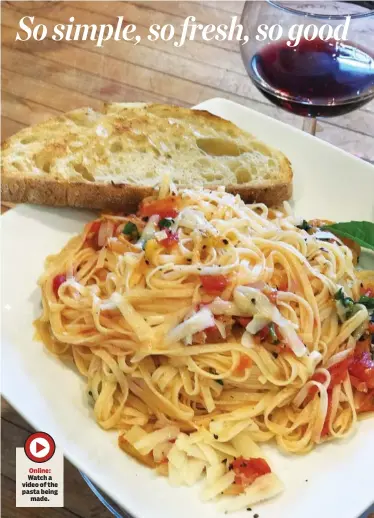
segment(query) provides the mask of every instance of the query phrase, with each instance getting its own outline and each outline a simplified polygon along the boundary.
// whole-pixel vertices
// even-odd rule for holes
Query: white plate
[[[198,498],[199,488],[171,488],[165,479],[138,464],[119,450],[116,444],[117,434],[102,431],[95,422],[84,395],[84,382],[74,370],[46,352],[41,344],[32,340],[32,321],[40,314],[40,294],[36,285],[46,256],[59,250],[73,233],[78,232],[90,217],[89,213],[67,209],[52,209],[23,205],[5,214],[0,220],[3,229],[2,294],[2,390],[5,397],[35,428],[50,433],[69,459],[121,506],[138,518],[188,518],[200,516],[215,518],[221,516],[215,504],[202,504]],[[233,121],[271,145],[279,148],[291,159],[295,173],[295,207],[298,214],[306,218],[321,217],[337,220],[364,219],[373,221],[374,168],[330,145],[252,110],[221,99],[213,99],[199,106]],[[255,508],[262,518],[314,518],[319,515],[331,518],[354,518],[372,503],[373,495],[374,423],[373,419],[362,422],[351,439],[322,446],[305,456],[287,456],[271,447],[266,447],[276,472],[285,483],[286,489],[282,495]],[[248,518],[253,515],[245,511],[235,516]]]

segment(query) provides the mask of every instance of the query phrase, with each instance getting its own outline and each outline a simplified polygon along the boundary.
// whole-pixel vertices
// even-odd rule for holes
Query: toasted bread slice
[[[280,152],[271,148],[230,122],[207,112],[174,106],[138,103],[105,105],[102,113],[89,108],[78,109],[21,131],[9,138],[2,146],[2,198],[6,201],[127,211],[133,211],[143,197],[151,195],[166,172],[177,187],[202,185],[211,189],[223,184],[229,192],[240,194],[245,201],[256,201],[274,205],[288,199],[292,192],[292,171],[288,159]]]

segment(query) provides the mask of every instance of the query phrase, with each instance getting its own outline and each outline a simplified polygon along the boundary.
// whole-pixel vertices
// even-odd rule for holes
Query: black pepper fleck
[[[250,511],[251,511],[253,510],[249,507],[245,510]]]
[[[218,439],[218,435],[217,434],[213,434],[214,439],[218,440],[216,439]]]
[[[148,222],[149,218],[150,217],[146,216],[141,219],[145,222]]]
[[[203,245],[202,248],[204,251],[207,247],[207,245]]]
[[[272,352],[273,357],[276,359],[278,358],[278,353],[276,352]]]
[[[305,482],[308,482],[308,479],[306,479]]]
[[[259,518],[259,515],[257,513],[253,515],[253,518]]]
[[[148,260],[145,260],[145,262],[148,266],[150,264]]]
[[[226,245],[230,244],[228,243],[230,242],[226,239],[223,239],[223,243]]]
[[[255,306],[256,302],[255,298],[252,298],[251,300],[252,304],[254,304]]]

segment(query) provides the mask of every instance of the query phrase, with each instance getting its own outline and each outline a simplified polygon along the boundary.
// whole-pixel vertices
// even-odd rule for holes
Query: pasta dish
[[[36,323],[38,335],[52,353],[72,360],[87,382],[87,396],[100,427],[119,431],[119,446],[130,455],[169,478],[173,485],[191,485],[203,478],[202,499],[218,499],[225,510],[237,510],[280,493],[283,485],[258,445],[272,440],[284,451],[303,455],[322,442],[343,438],[354,429],[358,416],[374,411],[374,364],[372,355],[374,272],[356,269],[358,248],[323,229],[323,221],[303,221],[294,216],[288,204],[273,210],[262,204],[247,205],[238,197],[219,190],[180,190],[164,179],[156,197],[143,200],[136,215],[104,214],[89,224],[56,255],[48,258],[40,283],[44,313]]]

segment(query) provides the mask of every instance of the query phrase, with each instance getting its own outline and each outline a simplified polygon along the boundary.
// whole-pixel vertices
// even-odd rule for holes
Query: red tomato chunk
[[[57,299],[58,297],[58,292],[59,288],[66,280],[66,275],[64,274],[59,274],[54,277],[52,285],[53,291],[56,297]]]
[[[229,280],[223,275],[216,275],[212,276],[206,275],[201,275],[200,279],[203,287],[207,294],[217,294],[222,293],[229,283]]]
[[[233,461],[232,465],[235,475],[235,483],[244,486],[248,486],[251,484],[259,477],[266,474],[271,473],[271,469],[265,460],[261,458],[252,458],[246,459],[242,457],[239,457]]]

